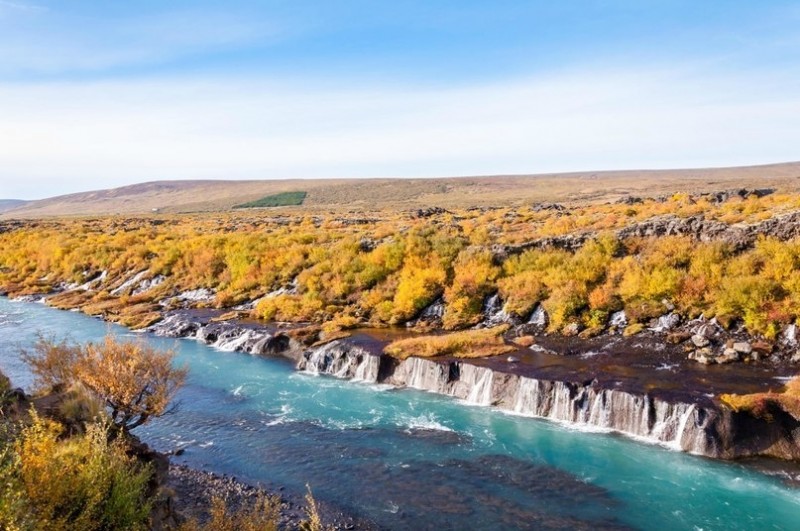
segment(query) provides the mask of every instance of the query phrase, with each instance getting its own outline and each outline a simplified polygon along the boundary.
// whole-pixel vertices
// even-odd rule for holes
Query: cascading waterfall
[[[400,363],[394,372],[391,379],[393,384],[444,394],[451,394],[449,390],[449,369],[447,365],[427,359],[412,357]]]
[[[409,387],[449,396],[480,406],[493,406],[522,415],[626,434],[679,450],[708,455],[719,451],[707,434],[713,416],[693,404],[675,403],[617,389],[605,389],[596,385],[544,380],[504,373],[497,373],[492,369],[459,360],[436,360],[413,357],[397,362],[343,340],[338,340],[304,352],[297,365],[298,369],[314,375],[324,374],[339,378]],[[240,328],[219,330],[170,315],[159,325],[162,335],[193,336],[221,350],[230,351],[238,350],[258,354],[265,352],[272,336],[255,330]]]
[[[213,347],[226,352],[241,351],[249,352],[248,343],[254,344],[258,340],[262,338],[264,334],[260,334],[252,330],[246,330],[241,333],[234,333],[222,335],[213,343]]]
[[[353,379],[357,381],[372,382],[377,382],[380,366],[380,356],[366,355],[363,358],[363,362],[357,365]]]
[[[636,395],[616,389],[601,389],[562,382],[552,382],[520,377],[512,409],[515,413],[623,433],[668,446],[675,449],[700,453],[707,452],[702,435],[703,427],[696,416],[697,408],[694,404],[674,403],[654,399],[647,395]]]
[[[316,375],[323,374],[329,375],[339,378],[370,382],[377,382],[380,368],[380,357],[369,353],[362,349],[342,341],[334,341],[319,348],[306,352],[298,363],[297,368],[305,372]]]
[[[462,365],[460,373],[464,381],[473,381],[469,384],[471,388],[466,399],[469,404],[487,406],[492,404],[492,387],[494,372],[489,369],[477,367],[473,365]],[[472,378],[468,377],[472,374]]]
[[[625,434],[679,450],[708,455],[718,450],[709,446],[706,435],[711,415],[699,415],[699,405],[669,402],[647,395],[640,395],[617,389],[605,389],[596,385],[544,380],[504,373],[497,373],[492,369],[457,360],[444,361],[413,357],[397,362],[387,362],[385,371],[381,372],[381,357],[337,341],[306,353],[297,368],[315,374],[328,374],[336,377],[386,383],[418,389],[454,397],[475,405],[492,406],[521,415]]]

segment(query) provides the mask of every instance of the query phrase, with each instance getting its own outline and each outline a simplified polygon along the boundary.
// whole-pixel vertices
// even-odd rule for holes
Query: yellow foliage
[[[12,295],[44,293],[67,286],[72,288],[48,298],[58,308],[74,308],[134,327],[144,327],[158,318],[158,302],[184,291],[203,287],[215,290],[214,307],[225,308],[262,298],[252,316],[268,320],[325,323],[342,313],[362,322],[380,325],[407,322],[443,294],[446,302],[445,327],[454,329],[476,323],[487,294],[500,292],[506,311],[524,317],[540,302],[555,316],[555,328],[572,321],[600,326],[604,315],[625,306],[643,319],[673,304],[684,316],[728,312],[754,333],[769,335],[800,316],[800,243],[764,238],[752,249],[736,252],[727,244],[699,242],[689,237],[632,238],[618,243],[612,231],[658,216],[686,217],[701,214],[707,219],[731,223],[760,221],[800,209],[800,195],[784,194],[716,202],[682,193],[667,201],[645,200],[636,204],[574,204],[567,215],[528,207],[457,211],[421,219],[390,211],[371,213],[370,223],[363,223],[363,213],[298,215],[294,217],[272,217],[260,212],[165,217],[161,220],[120,218],[55,220],[34,223],[0,233],[0,287]],[[575,252],[536,246],[536,240],[575,232],[600,234]],[[125,280],[141,272],[143,280],[166,276],[159,286],[134,295],[136,285],[115,293]],[[503,247],[531,248],[496,263],[492,258]],[[293,284],[296,290],[262,300],[266,294]],[[86,290],[74,288],[100,278]],[[752,293],[756,301],[743,300]]]
[[[484,298],[493,291],[493,287],[501,269],[495,265],[490,252],[481,250],[468,252],[462,252],[458,257],[454,265],[454,277],[450,285],[445,292],[446,305],[443,320],[444,328],[453,329],[477,323],[481,317]]]
[[[781,392],[768,392],[743,395],[729,394],[724,394],[719,397],[722,403],[736,411],[743,411],[767,420],[772,420],[772,408],[781,410],[789,414],[795,419],[800,420],[800,377],[796,377],[789,381]]]
[[[126,455],[126,449],[121,438],[109,443],[107,428],[100,424],[89,424],[86,434],[62,439],[63,428],[57,423],[42,419],[32,412],[32,423],[20,433],[13,444],[5,448],[0,465],[0,499],[0,527],[7,529],[32,529],[46,531],[87,531],[113,529],[146,529],[149,518],[150,502],[146,494],[151,472],[148,467],[143,467]]]
[[[441,335],[422,336],[394,341],[384,348],[384,352],[399,359],[405,359],[411,356],[422,357],[451,356],[462,358],[477,358],[497,355],[513,351],[516,347],[506,344],[501,335],[508,330],[507,324],[493,328],[455,332]]]
[[[435,257],[428,261],[416,256],[410,256],[406,260],[400,274],[397,289],[393,300],[392,313],[392,322],[401,322],[412,318],[433,301],[442,293],[446,279],[446,272]]]
[[[56,384],[80,384],[90,391],[110,409],[111,418],[114,423],[127,430],[137,427],[153,417],[161,416],[169,412],[170,402],[186,378],[187,369],[173,367],[174,353],[157,350],[145,343],[119,342],[111,336],[107,336],[102,344],[70,345],[64,342],[60,343],[40,339],[33,352],[24,352],[23,356],[41,386],[52,386]]]

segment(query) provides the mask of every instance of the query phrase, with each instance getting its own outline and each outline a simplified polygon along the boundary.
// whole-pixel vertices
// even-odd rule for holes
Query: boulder
[[[700,348],[706,347],[710,344],[710,340],[704,335],[698,334],[694,334],[691,338],[692,343],[697,347]]]
[[[713,357],[696,351],[692,359],[704,365],[708,365],[716,363],[716,359]]]
[[[737,350],[730,348],[726,348],[721,356],[717,357],[716,362],[720,364],[732,363],[740,360],[740,354]]]
[[[624,329],[628,325],[628,321],[627,316],[624,310],[612,313],[609,320],[609,326],[615,327],[618,329]]]
[[[751,353],[753,349],[752,345],[748,342],[734,342],[731,349],[738,353],[747,355]]]
[[[765,355],[771,354],[773,352],[774,348],[773,344],[765,341],[754,341],[751,346],[753,351],[760,354]]]
[[[666,332],[672,330],[680,324],[681,319],[679,315],[675,313],[669,313],[658,318],[651,330],[658,332]]]
[[[688,340],[692,337],[692,334],[688,332],[673,332],[668,334],[665,338],[666,342],[670,344],[679,344],[684,342]]]

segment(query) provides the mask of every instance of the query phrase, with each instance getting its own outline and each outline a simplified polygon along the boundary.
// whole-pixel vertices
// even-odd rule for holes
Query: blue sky
[[[0,197],[32,198],[159,179],[222,178],[408,177],[751,164],[800,159],[800,3],[773,1],[543,1],[241,2],[117,2],[0,0]]]

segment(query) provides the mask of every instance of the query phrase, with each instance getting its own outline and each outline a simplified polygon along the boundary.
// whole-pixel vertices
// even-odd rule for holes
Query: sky
[[[132,2],[0,0],[0,198],[30,199],[163,179],[244,179],[457,176],[615,169],[729,166],[800,160],[800,1],[738,0],[405,1],[160,1]]]

